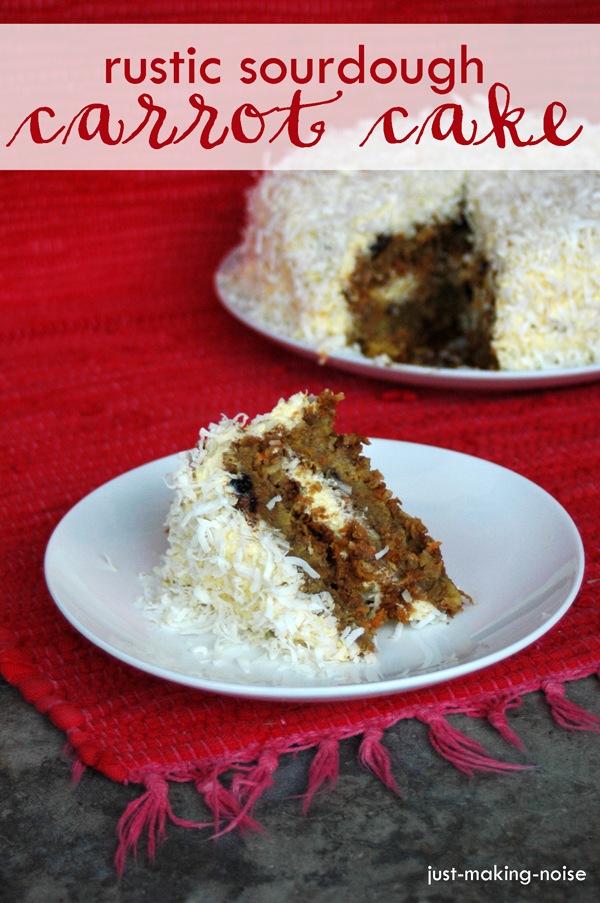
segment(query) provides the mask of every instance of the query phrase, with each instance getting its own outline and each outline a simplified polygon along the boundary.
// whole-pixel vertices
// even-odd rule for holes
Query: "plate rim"
[[[560,511],[567,528],[571,531],[576,548],[577,566],[571,590],[556,611],[533,631],[501,649],[467,662],[411,677],[393,678],[361,683],[287,687],[274,685],[233,683],[206,678],[192,677],[144,662],[98,637],[77,619],[53,584],[52,571],[54,551],[61,536],[75,510],[89,502],[90,498],[116,482],[127,480],[132,474],[164,464],[165,468],[175,465],[181,452],[155,459],[114,477],[84,496],[61,519],[54,529],[46,548],[44,559],[44,574],[50,595],[61,613],[75,629],[93,644],[115,658],[143,672],[168,681],[202,691],[243,698],[305,703],[365,698],[418,690],[476,672],[506,659],[530,645],[551,629],[566,613],[578,595],[583,580],[585,565],[585,550],[577,526],[565,508],[548,492],[536,483],[513,470],[483,458],[446,448],[401,440],[376,438],[371,441],[392,446],[407,446],[430,449],[450,455],[482,462],[493,469],[498,469],[531,486]]]
[[[270,329],[251,317],[246,311],[239,310],[234,296],[226,291],[227,274],[240,254],[242,246],[238,245],[229,251],[218,266],[213,280],[218,301],[227,312],[245,326],[263,337],[321,365],[331,366],[370,378],[406,384],[452,389],[469,389],[494,391],[543,389],[558,385],[572,385],[600,380],[600,364],[595,364],[559,369],[520,371],[502,371],[480,370],[473,368],[439,368],[399,363],[377,364],[350,349],[330,353],[323,355],[308,344]]]

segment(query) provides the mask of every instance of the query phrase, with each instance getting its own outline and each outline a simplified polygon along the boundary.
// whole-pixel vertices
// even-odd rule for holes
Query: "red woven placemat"
[[[519,744],[505,715],[523,693],[542,687],[558,720],[569,728],[596,729],[597,719],[565,700],[562,681],[594,673],[599,667],[598,602],[600,546],[597,534],[600,385],[501,395],[404,389],[313,366],[250,334],[219,308],[212,289],[212,274],[221,257],[238,240],[247,174],[16,173],[0,175],[0,332],[2,393],[5,403],[2,437],[0,671],[65,732],[74,751],[75,771],[91,764],[116,781],[139,782],[144,790],[121,820],[118,864],[146,826],[152,852],[169,814],[168,780],[194,781],[213,813],[217,829],[252,824],[251,811],[283,752],[315,746],[306,799],[324,782],[336,780],[338,740],[362,733],[361,761],[394,789],[392,770],[382,741],[382,730],[404,717],[417,717],[428,723],[435,747],[463,769],[509,769],[448,724],[444,716],[455,711],[490,719],[510,743]],[[266,412],[279,397],[305,388],[316,393],[327,386],[346,395],[339,423],[341,429],[438,445],[481,456],[512,468],[540,484],[566,507],[582,532],[588,564],[582,591],[566,617],[547,636],[522,653],[479,674],[431,689],[361,702],[309,705],[256,703],[205,694],[151,678],[105,655],[73,631],[50,600],[42,575],[43,552],[54,527],[70,507],[90,491],[125,470],[194,444],[199,427],[225,414]],[[597,3],[416,0],[392,4],[379,0],[184,2],[83,3],[70,0],[15,1],[0,10],[0,22],[405,22],[594,22]],[[222,779],[236,765],[232,780]]]
[[[308,790],[312,794],[324,780],[335,780],[338,740],[362,733],[361,761],[395,787],[381,732],[401,718],[416,717],[428,723],[434,745],[462,769],[508,769],[450,726],[444,716],[455,711],[490,719],[508,740],[518,744],[505,714],[524,692],[543,688],[558,719],[567,726],[594,729],[598,720],[565,700],[562,682],[598,671],[600,663],[599,617],[600,543],[598,536],[600,440],[600,383],[525,393],[448,392],[401,387],[322,368],[288,354],[246,330],[219,307],[211,287],[214,268],[238,238],[249,174],[218,173],[19,173],[0,176],[0,276],[2,383],[5,411],[2,438],[2,519],[0,667],[4,676],[66,733],[78,761],[95,767],[114,780],[140,782],[144,791],[123,819],[119,864],[145,825],[153,832],[170,812],[167,797],[168,780],[193,780],[213,811],[218,828],[251,823],[251,809],[284,751],[316,746]],[[281,397],[304,388],[316,393],[326,386],[346,394],[338,425],[344,430],[447,447],[495,461],[532,479],[556,497],[575,519],[586,547],[587,569],[581,593],[565,618],[532,647],[480,673],[426,690],[367,700],[308,705],[251,702],[204,693],[163,682],[110,658],[72,630],[51,601],[42,574],[43,552],[54,527],[70,507],[90,491],[123,471],[194,444],[199,427],[226,414],[266,412]],[[223,783],[223,771],[239,765],[232,783]]]

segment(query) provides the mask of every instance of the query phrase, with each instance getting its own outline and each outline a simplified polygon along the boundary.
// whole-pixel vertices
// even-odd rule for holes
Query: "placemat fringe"
[[[339,741],[332,738],[326,738],[320,741],[318,748],[309,770],[308,789],[304,797],[303,811],[305,815],[314,796],[325,784],[329,790],[334,788],[337,782],[339,774]]]
[[[513,730],[509,725],[506,713],[507,709],[521,705],[522,699],[517,696],[502,696],[492,700],[486,710],[485,715],[490,724],[499,732],[503,739],[523,752],[527,752],[526,748],[522,740]]]
[[[202,829],[212,826],[210,822],[199,823],[179,818],[173,813],[168,798],[169,783],[166,776],[155,771],[147,774],[143,780],[146,791],[140,797],[129,804],[118,825],[117,832],[119,842],[115,859],[116,871],[121,877],[128,854],[132,850],[137,862],[137,844],[142,833],[148,833],[147,848],[149,860],[154,861],[157,846],[164,842],[167,816],[173,823],[183,827]],[[186,780],[179,776],[175,780]]]
[[[383,731],[375,726],[364,730],[363,739],[359,748],[358,759],[362,767],[370,771],[380,779],[386,787],[401,797],[401,793],[391,772],[390,755],[388,751],[382,744]]]
[[[417,713],[417,717],[429,726],[429,734],[430,740],[435,749],[459,769],[472,778],[475,770],[502,773],[533,768],[535,766],[504,762],[494,759],[479,742],[469,737],[450,724],[439,711],[426,711],[422,710]]]
[[[279,763],[279,756],[270,748],[266,748],[259,755],[257,765],[248,770],[240,769],[232,778],[232,794],[241,806],[240,812],[222,833],[238,827],[252,810],[254,806],[265,790],[273,785],[273,774]]]
[[[562,682],[547,680],[540,686],[550,706],[553,717],[561,726],[571,730],[586,730],[600,734],[600,717],[580,706],[568,700],[565,695],[565,688]]]
[[[261,751],[255,764],[243,765],[236,762],[223,762],[210,771],[198,770],[197,766],[164,773],[153,771],[140,776],[139,772],[132,773],[131,779],[142,783],[147,790],[137,799],[130,803],[120,821],[117,832],[119,842],[115,861],[117,872],[121,875],[129,852],[133,850],[135,856],[139,839],[144,831],[148,837],[148,857],[153,862],[157,845],[164,840],[167,818],[179,826],[201,829],[213,827],[213,840],[233,830],[264,832],[263,826],[252,816],[253,808],[266,790],[272,786],[280,754],[297,752],[298,748],[291,745],[275,750],[269,747]],[[514,695],[500,695],[476,705],[454,708],[418,709],[413,715],[427,725],[431,744],[441,755],[470,777],[477,771],[504,773],[534,769],[533,765],[499,761],[490,755],[479,742],[469,737],[448,722],[447,716],[460,713],[475,717],[486,717],[506,741],[521,751],[526,751],[524,744],[507,722],[506,711],[521,704],[521,697]],[[339,777],[339,739],[326,737],[316,742],[316,752],[309,770],[307,791],[303,796],[303,811],[305,815],[312,800],[321,789],[333,789]],[[542,686],[556,722],[567,729],[600,732],[600,717],[567,700],[563,683],[547,680]],[[360,765],[380,779],[384,785],[398,796],[402,795],[392,773],[390,753],[382,743],[383,729],[372,726],[364,729],[357,757]],[[168,801],[168,780],[193,782],[213,815],[213,822],[191,822],[175,816]],[[74,773],[82,774],[85,764],[68,749]],[[230,789],[222,782],[222,774],[234,770]]]
[[[207,805],[214,815],[214,824],[215,830],[213,836],[215,838],[236,828],[242,833],[250,829],[263,833],[264,830],[260,824],[248,814],[249,805],[244,805],[234,791],[224,786],[220,779],[220,774],[224,769],[214,770],[208,775],[204,774],[195,780],[195,786],[204,798]],[[221,828],[221,822],[225,822],[225,827]]]
[[[87,767],[86,763],[82,760],[77,751],[71,743],[68,740],[63,749],[63,753],[71,765],[72,784],[78,784]]]

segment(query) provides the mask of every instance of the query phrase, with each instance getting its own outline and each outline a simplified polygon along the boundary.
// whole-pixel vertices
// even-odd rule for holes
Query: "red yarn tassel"
[[[506,710],[511,707],[517,706],[521,704],[521,699],[517,697],[508,699],[502,698],[493,701],[485,713],[488,720],[498,731],[505,740],[519,749],[525,752],[526,748],[522,741],[514,731],[510,727],[506,715]]]
[[[420,712],[416,715],[421,720],[429,725],[431,743],[439,753],[450,761],[460,770],[472,777],[475,770],[498,772],[505,772],[532,768],[530,766],[501,762],[490,756],[480,744],[450,725],[440,713]]]
[[[401,793],[391,772],[389,752],[380,742],[384,732],[378,728],[371,728],[364,732],[363,737],[359,750],[358,759],[361,766],[375,774],[384,784],[389,789],[401,797]]]
[[[215,838],[227,832],[236,826],[243,832],[249,828],[263,833],[263,827],[249,815],[242,811],[242,806],[239,800],[219,781],[218,772],[214,771],[209,777],[204,776],[196,780],[195,784],[197,789],[204,797],[206,803],[213,813],[214,817],[215,833],[213,837]],[[221,821],[227,824],[221,831]]]
[[[128,852],[133,849],[135,858],[137,858],[137,845],[143,830],[148,832],[148,854],[150,861],[154,861],[157,842],[161,843],[164,839],[167,815],[174,823],[184,827],[201,828],[207,827],[207,824],[196,823],[181,819],[174,815],[168,801],[168,783],[164,776],[154,773],[146,776],[143,781],[147,789],[142,796],[130,803],[120,821],[117,830],[119,842],[115,860],[118,877],[122,875]]]
[[[77,784],[81,778],[86,769],[86,763],[82,760],[77,751],[70,742],[67,742],[63,750],[64,754],[70,763],[71,767],[72,780],[73,784]]]
[[[255,804],[266,789],[273,785],[273,773],[278,766],[278,757],[273,750],[267,749],[260,754],[257,765],[247,770],[234,775],[232,782],[232,794],[241,806],[239,813],[228,826],[226,830],[230,830],[241,825],[251,812]],[[258,826],[258,830],[263,831],[262,827]]]
[[[339,744],[337,740],[331,739],[325,739],[319,743],[319,747],[310,767],[309,774],[308,788],[302,809],[305,815],[314,796],[323,784],[327,784],[331,790],[336,784],[339,774]]]
[[[555,719],[561,726],[571,730],[585,730],[600,733],[600,717],[592,713],[580,706],[566,699],[564,686],[558,682],[546,681],[542,687]]]

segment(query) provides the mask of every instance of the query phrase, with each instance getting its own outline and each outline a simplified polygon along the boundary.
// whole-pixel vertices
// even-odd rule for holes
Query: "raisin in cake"
[[[279,172],[264,174],[248,197],[248,223],[244,240],[218,278],[219,291],[239,310],[258,324],[307,344],[324,355],[351,350],[383,364],[406,363],[438,367],[464,367],[521,371],[573,367],[600,363],[600,174],[593,172],[327,172]]]
[[[447,576],[439,547],[420,520],[405,513],[361,451],[365,439],[354,434],[339,435],[333,426],[338,397],[326,390],[317,398],[300,392],[288,401],[281,400],[271,413],[248,422],[243,415],[203,429],[198,447],[182,457],[173,481],[175,496],[168,518],[169,548],[146,597],[155,621],[191,633],[209,629],[218,636],[217,647],[239,643],[259,644],[271,656],[309,665],[371,656],[375,631],[386,621],[424,623],[454,615],[463,606],[463,596]]]

